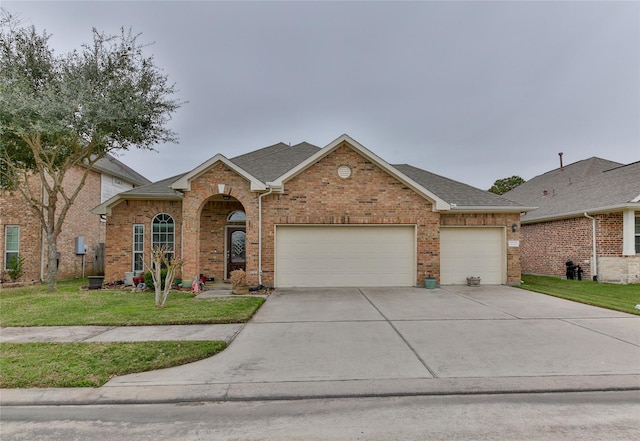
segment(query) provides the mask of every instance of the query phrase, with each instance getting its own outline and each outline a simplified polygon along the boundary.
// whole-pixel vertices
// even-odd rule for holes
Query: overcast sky
[[[185,2],[181,1],[35,2],[1,0],[1,6],[28,24],[52,34],[50,45],[61,55],[92,41],[91,29],[117,34],[122,26],[142,34],[141,41],[155,43],[146,50],[180,90],[178,98],[187,101],[176,113],[170,125],[179,134],[180,144],[158,145],[159,153],[132,151],[118,158],[153,181],[188,171],[218,153],[231,157],[280,142],[295,144],[304,141],[323,147],[345,132],[391,164],[407,163],[486,190],[497,179],[515,175],[528,179],[559,166],[558,152],[563,152],[565,164],[595,156],[624,163],[640,161],[640,1],[449,2]]]

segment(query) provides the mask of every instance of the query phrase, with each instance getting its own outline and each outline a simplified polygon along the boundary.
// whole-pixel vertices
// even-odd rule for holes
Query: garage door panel
[[[480,276],[483,284],[504,284],[506,273],[505,265],[504,228],[476,227],[474,228],[442,228],[440,237],[441,241],[441,284],[465,284],[467,276]]]
[[[411,226],[277,226],[276,231],[276,286],[295,286],[411,286],[415,284],[415,227]]]

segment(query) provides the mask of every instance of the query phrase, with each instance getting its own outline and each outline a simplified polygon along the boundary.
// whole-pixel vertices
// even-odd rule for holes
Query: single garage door
[[[447,228],[443,227],[440,231],[441,263],[441,284],[466,284],[467,276],[481,276],[481,284],[502,284],[506,282],[506,253],[504,244],[505,228],[479,227],[459,228],[451,227]]]
[[[337,287],[360,286],[414,286],[416,282],[415,246],[415,226],[292,226],[276,226],[275,270],[276,287]]]

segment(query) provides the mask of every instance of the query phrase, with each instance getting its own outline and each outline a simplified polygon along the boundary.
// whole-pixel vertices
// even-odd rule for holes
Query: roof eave
[[[585,213],[590,214],[599,214],[613,212],[623,211],[627,209],[640,210],[640,202],[628,202],[630,203],[619,204],[603,207],[599,207],[588,209],[577,210],[570,212],[557,214],[535,218],[522,220],[522,224],[527,224],[574,218],[584,216]]]
[[[139,194],[127,195],[119,194],[114,196],[91,210],[91,213],[99,215],[112,215],[112,208],[119,204],[121,202],[127,200],[155,200],[178,201],[183,200],[183,195],[177,193],[173,195],[145,194]]]
[[[452,206],[451,213],[462,212],[487,213],[494,213],[498,212],[505,213],[525,213],[536,209],[539,207],[515,206]]]

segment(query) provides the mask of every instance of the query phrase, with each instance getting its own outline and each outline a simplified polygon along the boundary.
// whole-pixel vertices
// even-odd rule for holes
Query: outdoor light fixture
[[[224,195],[223,198],[225,200],[230,200],[230,196],[228,195]]]
[[[517,224],[514,224],[511,226],[512,232],[516,233],[514,232],[516,232],[518,227],[517,228]]]

